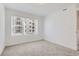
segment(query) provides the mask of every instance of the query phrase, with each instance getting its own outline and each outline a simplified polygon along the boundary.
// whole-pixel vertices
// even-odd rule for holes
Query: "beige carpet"
[[[21,44],[14,46],[7,47],[5,48],[3,53],[2,56],[70,56],[75,55],[73,56],[78,55],[79,55],[79,51],[75,51],[61,46],[59,45],[54,44],[47,41],[42,40],[40,41],[36,41],[34,42]]]

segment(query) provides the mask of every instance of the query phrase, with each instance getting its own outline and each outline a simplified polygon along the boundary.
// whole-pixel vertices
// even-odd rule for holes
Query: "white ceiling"
[[[47,15],[56,11],[63,7],[65,5],[69,5],[65,3],[66,4],[62,3],[64,4],[60,3],[43,3],[45,4],[39,3],[6,3],[4,4],[6,8],[9,8],[21,11],[30,13],[40,16],[47,16]]]

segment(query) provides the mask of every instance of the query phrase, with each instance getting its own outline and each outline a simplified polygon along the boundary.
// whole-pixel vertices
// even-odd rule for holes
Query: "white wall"
[[[6,29],[5,27],[6,31],[6,42],[5,40],[6,46],[8,46],[13,45],[21,43],[34,41],[38,40],[43,39],[43,17],[39,17],[28,13],[23,12],[10,9],[7,9],[6,7],[6,24],[5,22]],[[28,17],[34,18],[38,18],[39,20],[39,30],[37,31],[39,31],[38,35],[26,35],[16,36],[12,36],[11,33],[11,16],[14,16],[12,15],[17,16],[15,15],[19,16]]]
[[[4,48],[4,47],[5,43],[4,45],[5,37],[5,10],[3,5],[1,3],[0,6],[0,56]]]
[[[46,17],[45,24],[45,30],[44,28],[45,32],[45,39],[49,41],[63,46],[66,47],[76,50],[77,50],[77,45],[76,32],[76,10],[74,9],[76,9],[74,4],[71,4],[73,5],[63,7],[62,9],[57,11],[58,12],[55,12],[50,15]],[[61,10],[65,8],[68,8],[66,9],[68,10],[64,11]]]

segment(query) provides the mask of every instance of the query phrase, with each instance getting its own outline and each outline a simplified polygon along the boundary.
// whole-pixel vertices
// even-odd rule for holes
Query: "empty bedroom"
[[[0,55],[3,56],[79,56],[79,4],[77,3],[0,3]]]

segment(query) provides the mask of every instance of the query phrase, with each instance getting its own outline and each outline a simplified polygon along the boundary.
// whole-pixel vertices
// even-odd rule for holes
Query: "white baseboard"
[[[78,49],[65,46],[59,43],[54,42],[47,39],[44,39],[47,41],[51,43],[53,43],[61,46],[66,48],[71,49],[77,51]]]
[[[39,40],[34,40],[26,42],[21,42],[13,44],[9,44],[5,46],[7,47],[10,46],[19,45],[25,43],[36,42],[34,41],[44,40],[42,39],[37,39]]]
[[[5,47],[2,47],[0,50],[0,57],[2,53],[3,52]]]

